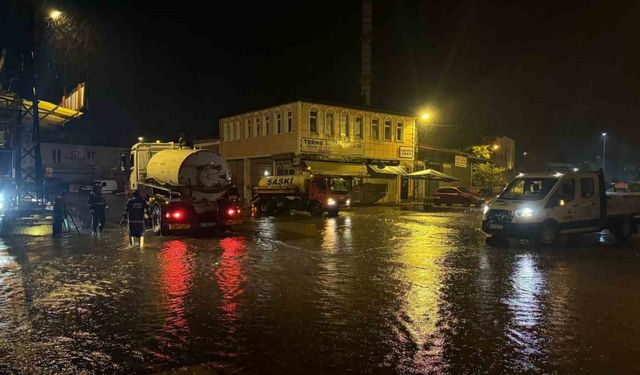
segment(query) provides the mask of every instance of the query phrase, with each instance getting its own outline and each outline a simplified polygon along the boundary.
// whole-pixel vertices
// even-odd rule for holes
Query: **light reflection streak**
[[[247,278],[244,271],[244,259],[246,252],[246,246],[243,238],[236,237],[226,237],[219,242],[223,252],[215,274],[220,289],[222,293],[222,308],[226,315],[225,320],[234,320],[238,318],[238,314],[237,309],[239,304],[238,300],[244,291],[244,285]]]
[[[184,338],[189,331],[189,327],[188,322],[185,316],[185,299],[189,290],[191,279],[193,276],[190,267],[186,258],[187,248],[185,242],[178,240],[174,240],[165,243],[163,248],[158,255],[161,269],[161,280],[163,289],[168,307],[168,313],[165,319],[165,331],[174,335]]]
[[[402,263],[403,267],[398,269],[397,278],[405,283],[407,289],[404,297],[403,306],[397,310],[405,313],[406,317],[401,315],[396,318],[405,328],[399,331],[399,335],[410,334],[409,339],[419,348],[423,348],[427,342],[430,349],[426,352],[420,351],[414,360],[422,366],[428,367],[429,359],[440,355],[443,341],[435,335],[440,317],[439,311],[440,299],[439,294],[443,273],[439,260],[446,255],[447,249],[445,239],[451,237],[451,230],[445,226],[448,218],[429,216],[417,221],[413,219],[409,221],[398,224],[398,232],[402,234],[398,255],[398,261]],[[402,336],[400,340],[407,341]]]

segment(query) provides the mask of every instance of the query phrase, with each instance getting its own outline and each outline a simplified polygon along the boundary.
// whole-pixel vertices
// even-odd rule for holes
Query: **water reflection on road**
[[[368,208],[347,212],[336,218],[297,215],[251,219],[226,237],[149,237],[145,249],[128,248],[126,236],[120,228],[111,228],[100,237],[68,235],[60,240],[7,238],[0,246],[0,372],[156,372],[179,368],[203,372],[325,373],[329,372],[462,373],[582,372],[639,372],[640,336],[640,262],[638,242],[619,246],[588,237],[554,249],[539,249],[523,243],[501,248],[488,248],[478,228],[479,213],[475,210],[428,213],[394,208]]]

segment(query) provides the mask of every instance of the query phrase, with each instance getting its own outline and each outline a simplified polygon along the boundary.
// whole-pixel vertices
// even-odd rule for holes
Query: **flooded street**
[[[145,249],[128,248],[126,231],[111,220],[101,237],[68,233],[58,240],[45,237],[5,237],[0,248],[0,372],[41,373],[81,372],[152,373],[180,370],[204,373],[521,373],[525,372],[560,373],[640,373],[640,243],[637,238],[624,245],[588,235],[551,249],[539,249],[525,243],[499,248],[488,247],[480,227],[481,213],[477,210],[426,212],[397,208],[357,208],[336,218],[313,218],[305,214],[250,219],[225,237],[156,237],[148,231]]]

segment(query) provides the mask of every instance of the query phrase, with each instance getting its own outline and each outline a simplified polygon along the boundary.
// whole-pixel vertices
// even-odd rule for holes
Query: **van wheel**
[[[490,235],[492,236],[486,238],[485,242],[488,246],[495,247],[502,246],[506,246],[508,245],[508,241],[506,237],[502,235]]]
[[[632,219],[628,218],[623,218],[618,224],[615,229],[611,230],[616,237],[619,242],[625,242],[631,237],[633,233],[632,226]]]
[[[314,202],[310,203],[309,211],[313,217],[314,216],[317,217],[322,216],[323,211],[321,206],[319,202]]]
[[[339,212],[339,210],[337,209],[333,209],[328,211],[328,216],[333,217],[337,217]]]
[[[557,226],[552,222],[548,221],[543,223],[538,233],[536,242],[542,245],[548,246],[554,244],[557,240],[558,235],[558,231]]]

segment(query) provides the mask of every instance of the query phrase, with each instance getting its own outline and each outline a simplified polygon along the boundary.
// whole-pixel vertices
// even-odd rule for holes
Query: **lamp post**
[[[606,145],[606,141],[607,133],[605,132],[601,132],[603,143],[602,163],[602,169],[604,173],[605,167],[605,161]]]
[[[526,151],[522,153],[522,167],[523,173],[526,169],[526,158],[528,154]]]
[[[495,160],[492,160],[490,174],[490,193],[493,197],[494,175]],[[497,144],[493,144],[490,149],[490,159],[494,159],[494,155],[495,151],[499,149],[500,146]]]

